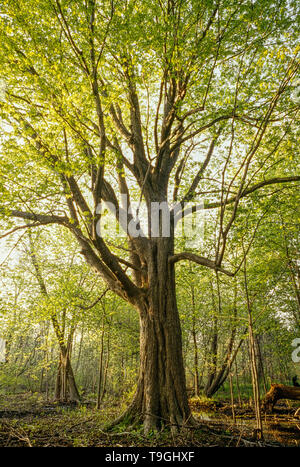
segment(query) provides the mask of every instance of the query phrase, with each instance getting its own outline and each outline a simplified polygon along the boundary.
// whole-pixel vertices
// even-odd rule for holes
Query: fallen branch
[[[300,387],[287,386],[280,384],[271,384],[271,388],[267,393],[263,402],[262,406],[265,411],[272,411],[277,401],[283,399],[296,400],[300,401]]]

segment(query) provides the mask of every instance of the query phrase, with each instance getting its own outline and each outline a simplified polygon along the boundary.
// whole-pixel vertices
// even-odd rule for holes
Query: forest
[[[279,447],[300,447],[300,189],[299,112],[300,108],[299,45],[299,2],[291,0],[0,0],[0,443],[0,447],[84,447],[117,448],[127,456],[128,448]]]

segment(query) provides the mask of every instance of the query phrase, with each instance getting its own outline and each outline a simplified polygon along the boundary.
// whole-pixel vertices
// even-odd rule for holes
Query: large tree
[[[226,257],[231,229],[238,217],[240,206],[260,190],[266,191],[275,186],[294,186],[299,179],[293,152],[297,150],[294,136],[298,102],[292,99],[297,68],[296,2],[280,0],[250,1],[216,0],[80,0],[76,1],[56,0],[3,0],[0,17],[2,92],[1,113],[4,122],[1,167],[1,211],[9,232],[49,224],[58,224],[72,232],[80,244],[85,259],[106,281],[110,289],[136,308],[140,317],[140,367],[136,395],[126,414],[127,419],[143,420],[145,432],[165,424],[175,429],[192,422],[186,392],[179,317],[176,303],[175,264],[181,260],[190,260],[221,273],[234,274]],[[204,208],[212,210],[213,234],[217,238],[215,251],[175,250],[175,224],[184,203],[197,201],[205,196]],[[126,231],[126,240],[107,239],[99,234],[99,226],[106,218],[98,206],[103,201],[110,203]],[[128,202],[145,200],[149,230],[135,236],[141,229],[139,214],[126,209],[120,202],[120,194]],[[170,217],[170,231],[165,233],[162,215],[158,231],[150,210],[163,202],[161,212]],[[285,141],[289,142],[291,161],[280,158],[280,151]],[[184,215],[191,215],[193,209],[184,209]]]

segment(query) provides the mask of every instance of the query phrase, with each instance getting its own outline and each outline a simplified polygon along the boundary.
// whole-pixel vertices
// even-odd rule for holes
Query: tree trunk
[[[61,402],[71,401],[72,402],[80,402],[80,396],[77,387],[71,363],[69,354],[66,349],[62,349],[60,353],[60,359],[57,374],[56,384],[55,391],[55,399]]]
[[[82,326],[80,339],[78,355],[77,356],[76,366],[75,369],[75,373],[77,373],[79,367],[81,354],[82,350],[83,341],[84,331],[84,324],[83,322]]]
[[[235,351],[233,351],[235,340],[237,325],[236,319],[237,315],[237,308],[236,304],[237,296],[237,290],[235,282],[234,293],[233,316],[232,314],[233,323],[225,357],[223,362],[218,371],[217,366],[218,338],[218,317],[214,316],[214,331],[211,350],[211,354],[213,355],[213,369],[209,375],[205,389],[205,395],[208,397],[212,397],[220,388],[226,380],[232,365],[236,357],[237,353],[242,341],[237,346]],[[222,311],[219,278],[217,274],[218,305],[218,313],[220,317]]]
[[[194,394],[197,398],[199,395],[199,385],[200,387],[199,380],[198,359],[197,337],[194,328],[193,329],[192,333],[194,348]]]
[[[168,263],[168,238],[159,238],[157,242],[157,249],[153,248],[153,261],[149,266],[149,283],[147,296],[136,303],[140,316],[140,363],[138,383],[134,399],[127,411],[114,424],[118,423],[125,417],[134,422],[143,422],[145,433],[167,426],[171,428],[172,432],[176,432],[184,426],[189,425],[193,422],[188,402],[182,352],[182,342],[180,321],[176,301],[174,266]]]
[[[251,366],[252,382],[254,401],[255,412],[256,420],[256,429],[255,431],[257,438],[261,439],[263,436],[261,415],[260,402],[260,393],[258,376],[257,365],[257,358],[255,350],[255,343],[253,329],[252,313],[250,308],[248,305],[249,321],[249,338],[250,356],[251,360],[250,362]]]
[[[257,362],[257,358],[255,344],[255,340],[253,326],[253,315],[250,298],[248,286],[247,271],[247,264],[245,252],[244,248],[244,244],[242,244],[244,253],[244,278],[246,299],[247,305],[248,317],[249,339],[250,362],[251,368],[252,382],[253,392],[256,423],[255,436],[256,434],[257,439],[263,439],[263,428],[261,416],[260,392],[258,376]]]
[[[218,384],[216,384],[217,364],[218,339],[218,320],[217,316],[214,316],[214,325],[210,353],[211,360],[209,363],[209,371],[207,379],[207,382],[205,387],[204,392],[207,397],[211,397],[219,388]]]
[[[103,361],[104,341],[104,316],[103,318],[102,329],[100,343],[100,355],[99,364],[98,381],[97,400],[96,408],[100,410],[101,398],[102,381],[103,377]]]
[[[102,392],[100,400],[100,402],[102,402],[104,398],[106,392],[107,376],[109,364],[110,352],[110,330],[108,330],[107,350],[107,354],[104,371],[103,384]]]
[[[298,400],[300,401],[300,388],[291,386],[287,386],[280,384],[271,384],[271,388],[266,395],[263,403],[263,407],[265,411],[272,411],[277,401],[281,399]]]
[[[192,334],[194,349],[194,395],[198,397],[199,395],[199,380],[198,359],[198,350],[197,339],[196,326],[195,305],[195,296],[193,283],[191,287],[192,297],[192,309],[193,313],[192,320]]]
[[[238,372],[237,361],[235,358],[235,370],[236,384],[238,396],[238,400],[239,406],[240,407],[242,406],[241,399],[240,387],[239,382],[239,377]]]

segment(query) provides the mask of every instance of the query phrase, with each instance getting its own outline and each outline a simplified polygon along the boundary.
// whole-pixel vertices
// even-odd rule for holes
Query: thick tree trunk
[[[187,397],[185,374],[183,363],[181,329],[176,300],[174,266],[168,263],[168,247],[162,244],[170,239],[158,239],[160,249],[154,250],[153,261],[150,267],[148,296],[137,303],[140,315],[140,365],[137,389],[133,402],[125,413],[116,423],[120,422],[124,416],[127,420],[143,422],[145,433],[167,426],[174,432],[193,423]]]
[[[291,386],[287,386],[280,384],[271,384],[271,388],[266,395],[263,402],[263,406],[264,410],[268,411],[272,411],[277,401],[281,399],[298,400],[300,401],[300,388]]]

